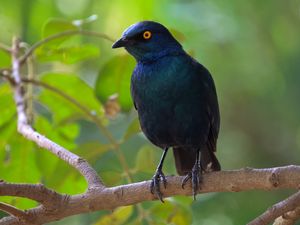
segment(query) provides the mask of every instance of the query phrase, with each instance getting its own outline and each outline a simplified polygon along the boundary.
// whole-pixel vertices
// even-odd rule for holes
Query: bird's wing
[[[216,145],[219,132],[220,124],[220,118],[218,102],[217,97],[216,90],[213,79],[212,79],[211,75],[208,70],[204,68],[207,72],[205,74],[207,81],[206,81],[208,85],[207,86],[208,89],[206,93],[208,94],[207,99],[208,97],[207,106],[207,115],[209,119],[210,123],[210,128],[208,138],[208,148],[213,152],[217,151],[216,150]]]
[[[134,107],[137,111],[137,107],[135,101],[133,100]]]
[[[197,69],[193,69],[194,73],[198,78],[195,82],[199,83],[198,84],[198,90],[201,94],[199,95],[202,96],[201,103],[202,107],[205,107],[205,111],[206,110],[202,116],[207,116],[207,120],[209,121],[207,147],[211,152],[216,152],[216,145],[219,131],[220,123],[220,119],[218,102],[216,90],[214,82],[212,77],[209,71],[202,65],[194,60],[192,60],[192,66]]]
[[[133,103],[134,106],[136,110],[138,110],[137,107],[136,101],[135,100],[136,98],[134,90],[136,88],[134,87],[135,83],[133,80],[133,78],[135,75],[137,68],[135,68],[132,74],[131,78],[130,91]]]

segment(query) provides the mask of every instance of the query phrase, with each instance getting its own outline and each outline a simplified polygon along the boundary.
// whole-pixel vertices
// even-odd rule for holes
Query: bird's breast
[[[188,62],[184,63],[177,60],[161,62],[156,64],[142,65],[137,66],[132,76],[131,85],[131,93],[138,112],[141,127],[146,136],[155,144],[161,147],[172,146],[176,146],[182,144],[194,144],[194,142],[202,141],[199,137],[202,132],[206,132],[206,124],[201,117],[204,108],[201,105],[201,92],[198,91],[198,87],[193,87],[193,77],[189,72]],[[198,129],[205,129],[203,131]]]

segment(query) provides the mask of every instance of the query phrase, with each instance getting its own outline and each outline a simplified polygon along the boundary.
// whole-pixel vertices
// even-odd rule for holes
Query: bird
[[[150,192],[163,202],[163,197],[160,185],[167,187],[167,180],[162,170],[164,160],[169,149],[173,149],[176,169],[178,174],[184,176],[181,185],[183,189],[187,182],[191,180],[194,199],[201,186],[203,173],[222,170],[215,153],[220,126],[220,115],[216,90],[213,79],[209,71],[187,53],[166,27],[156,21],[142,21],[129,26],[111,48],[123,48],[136,59],[136,65],[132,73],[130,90],[134,106],[137,111],[141,128],[146,137],[155,145],[164,150],[151,182]]]

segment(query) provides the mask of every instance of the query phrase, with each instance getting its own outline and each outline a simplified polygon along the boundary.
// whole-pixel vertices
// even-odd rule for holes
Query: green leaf
[[[185,34],[176,29],[170,28],[169,30],[180,43],[184,42],[186,39]]]
[[[105,153],[110,150],[114,146],[111,144],[104,144],[99,142],[93,141],[89,141],[78,146],[74,151],[74,152],[78,153],[84,158],[88,160],[94,160],[98,159]]]
[[[79,78],[75,75],[58,74],[54,73],[44,74],[41,80],[46,83],[57,88],[63,93],[72,99],[66,99],[54,92],[44,88],[39,97],[40,102],[46,106],[53,114],[53,119],[56,124],[61,123],[71,118],[74,119],[84,118],[90,120],[88,113],[96,116],[100,119],[104,119],[104,110],[101,104],[94,95],[92,88]],[[84,108],[87,112],[84,112],[81,108]]]
[[[0,171],[0,178],[12,182],[35,182],[39,181],[40,176],[40,172],[37,168],[36,162],[33,156],[35,152],[36,147],[32,142],[27,140],[20,135],[16,133],[12,133],[12,135],[8,138],[4,149],[0,149],[0,151],[5,151],[6,155],[5,160],[1,162]]]
[[[157,222],[164,222],[169,224],[180,225],[190,225],[192,222],[192,215],[190,209],[186,207],[184,207],[180,204],[178,204],[169,200],[166,200],[164,204],[155,204],[150,210],[153,219],[154,217]]]
[[[58,35],[61,33],[72,30],[75,31],[79,30],[79,27],[76,26],[70,21],[62,19],[52,18],[47,21],[44,25],[42,31],[42,38],[46,38],[53,35]],[[80,45],[81,41],[81,37],[77,35],[61,35],[56,38],[46,42],[39,48],[35,51],[41,55],[41,49],[46,49],[42,51],[45,55],[49,50],[53,48],[55,50],[60,47],[60,48],[69,46],[76,46]]]
[[[100,171],[101,177],[106,185],[110,186],[114,186],[121,185],[123,180],[124,175],[123,175],[121,171]]]
[[[37,130],[41,133],[45,135],[50,139],[55,142],[69,149],[76,148],[75,139],[78,135],[74,135],[79,133],[79,128],[77,124],[70,124],[57,126],[53,126],[47,119],[41,116],[37,116],[35,119],[35,123],[34,125]],[[55,170],[60,159],[59,159],[51,153],[45,150],[38,150],[36,153],[36,162],[38,166],[40,171],[42,171],[43,176],[47,177],[48,180],[53,176],[59,176],[63,181],[62,173],[57,174],[53,172]],[[70,132],[69,137],[64,133]],[[45,162],[47,162],[47,166],[45,166]],[[68,131],[66,130],[71,129]]]
[[[15,109],[16,108],[15,105],[13,98],[13,93],[8,83],[2,83],[4,84],[0,84],[0,100],[1,106],[5,106],[6,107],[1,107],[0,114],[0,127],[3,125],[13,117],[16,112]]]
[[[96,14],[94,14],[88,17],[83,19],[73,20],[72,23],[74,25],[77,27],[82,27],[83,25],[91,23],[97,20],[98,19],[98,15]]]
[[[0,68],[5,67],[10,67],[11,61],[11,56],[6,52],[0,50]]]
[[[109,96],[117,93],[119,97],[119,102],[123,110],[128,111],[133,106],[130,94],[130,80],[132,72],[133,71],[135,62],[134,62],[133,58],[128,55],[124,55],[120,56],[113,57],[108,63],[106,63],[100,71],[97,79],[95,89],[95,93],[97,97],[101,101],[105,103]]]
[[[120,225],[126,222],[133,212],[133,206],[125,206],[127,207],[122,207],[118,208],[111,213],[111,214],[104,216],[98,221],[93,225]]]
[[[42,173],[43,178],[43,182],[48,186],[55,189],[69,194],[73,193],[77,193],[80,191],[84,191],[86,184],[83,177],[79,174],[77,170],[72,167],[65,162],[61,160],[56,156],[48,151],[43,149],[38,149],[35,154],[35,158],[38,168]],[[46,136],[53,141],[70,150],[77,148],[75,141],[79,133],[79,125],[74,123],[70,124],[61,124],[58,126],[54,126],[45,118],[41,116],[37,116],[35,120],[35,127],[38,131]],[[76,183],[76,186],[73,184]]]
[[[127,140],[134,135],[136,135],[136,134],[141,132],[141,130],[139,120],[138,118],[135,118],[131,123],[127,129],[124,135],[123,140],[125,141]]]
[[[42,34],[43,38],[53,35],[57,33],[62,32],[69,30],[78,30],[78,27],[73,24],[72,21],[70,21],[62,19],[55,18],[51,18],[45,23],[43,27]],[[66,37],[62,38],[65,39]]]
[[[44,62],[55,61],[59,61],[66,64],[72,64],[85,60],[92,58],[98,57],[100,55],[100,51],[99,48],[93,45],[89,45],[85,44],[87,45],[66,46],[59,46],[55,48],[53,47],[45,47],[41,48],[36,51],[36,55],[39,61]]]
[[[155,172],[156,166],[154,163],[154,149],[148,145],[146,145],[139,149],[138,152],[136,159],[136,169],[140,172],[144,172],[153,173],[154,170]]]

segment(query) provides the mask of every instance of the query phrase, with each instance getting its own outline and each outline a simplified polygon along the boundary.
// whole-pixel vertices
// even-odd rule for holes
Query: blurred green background
[[[100,0],[2,0],[0,6],[0,42],[9,46],[13,35],[18,35],[24,43],[24,50],[36,42],[52,34],[71,29],[81,29],[104,33],[114,39],[118,38],[126,27],[140,20],[154,20],[165,24],[181,42],[186,50],[210,70],[216,83],[221,113],[221,129],[219,137],[217,155],[224,170],[252,167],[261,168],[300,164],[300,20],[300,0],[249,1],[227,0],[180,1],[176,0],[147,0],[142,1]],[[87,159],[99,173],[107,185],[111,186],[151,179],[162,152],[147,141],[139,131],[129,92],[130,75],[135,61],[122,50],[111,50],[111,41],[87,35],[80,36],[64,37],[48,43],[37,49],[33,59],[22,71],[25,77],[32,68],[34,78],[55,87],[69,96],[87,109],[85,113],[60,95],[44,88],[34,87],[33,94],[27,96],[29,104],[33,101],[33,110],[28,109],[36,129],[72,151]],[[238,193],[215,193],[198,195],[197,202],[188,197],[169,197],[164,205],[157,201],[118,209],[113,212],[105,211],[70,217],[52,224],[88,225],[119,224],[170,224],[239,225],[247,223],[271,205],[293,193],[289,191],[276,191],[270,192],[253,191]],[[41,182],[60,192],[71,194],[83,192],[86,187],[84,179],[73,169],[49,153],[39,148],[16,133],[16,114],[10,86],[2,79],[0,83],[0,179],[12,182]],[[25,209],[35,206],[34,202],[18,198],[0,197],[4,201]],[[164,170],[166,174],[175,174],[173,158],[169,153]],[[0,50],[0,68],[10,67],[10,56]],[[119,94],[117,99],[111,98],[112,94]],[[0,218],[6,215],[0,212]]]

